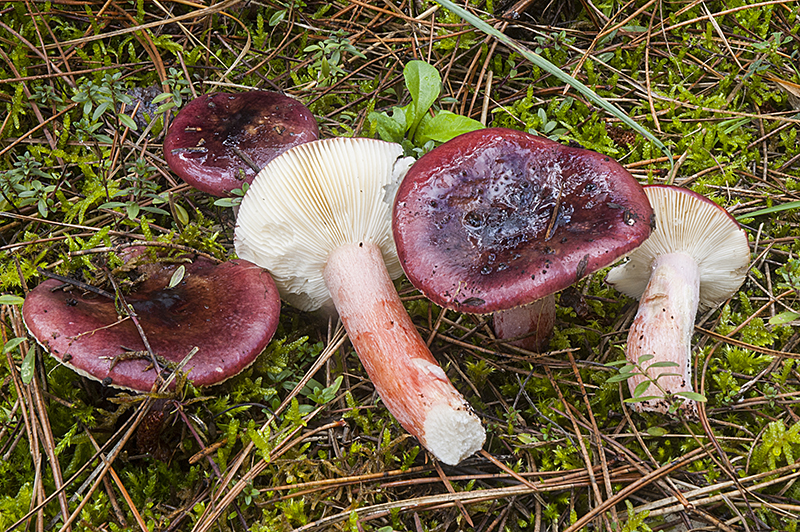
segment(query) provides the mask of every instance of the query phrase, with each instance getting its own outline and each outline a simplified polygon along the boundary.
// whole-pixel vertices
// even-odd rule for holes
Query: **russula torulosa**
[[[400,145],[367,138],[335,138],[300,144],[273,160],[257,175],[240,206],[235,233],[236,254],[270,270],[284,299],[304,311],[334,305],[361,361],[382,400],[401,425],[440,460],[453,465],[480,449],[486,436],[480,421],[433,357],[402,304],[391,280],[402,275],[391,236],[391,205],[394,187],[410,165]]]
[[[637,375],[627,379],[632,393],[640,383],[656,381],[670,395],[693,392],[691,366],[691,343],[697,310],[715,307],[731,297],[743,283],[749,267],[750,253],[747,235],[735,219],[716,203],[690,190],[668,185],[649,185],[644,188],[655,213],[656,228],[648,240],[628,256],[628,261],[610,270],[605,281],[621,292],[641,301],[628,335],[626,359],[635,365],[643,355],[654,355],[643,365],[647,376]],[[671,406],[659,389],[652,384],[641,395],[655,398],[631,404],[638,411],[668,412]],[[688,415],[696,411],[696,402],[689,397],[681,407]],[[659,362],[673,363],[671,367],[648,367]]]
[[[634,249],[650,235],[652,212],[639,183],[613,159],[592,151],[567,146],[516,130],[492,128],[466,133],[428,152],[410,169],[397,192],[394,209],[394,237],[403,269],[411,283],[436,304],[458,311],[479,314],[495,313],[495,320],[513,332],[498,329],[498,336],[513,336],[530,329],[531,322],[540,321],[541,327],[552,328],[555,312],[554,294]]]
[[[181,370],[195,386],[208,386],[220,383],[246,369],[268,344],[277,327],[280,308],[278,291],[268,272],[244,260],[235,260],[218,264],[197,255],[190,262],[182,262],[185,272],[181,281],[172,288],[168,287],[178,264],[149,264],[141,267],[147,278],[123,297],[131,305],[155,355],[164,363],[176,366],[197,346],[197,351]],[[40,284],[26,296],[22,316],[29,331],[50,354],[80,374],[111,386],[148,392],[158,378],[139,332],[130,318],[119,317],[114,299],[75,289],[64,291],[62,282],[50,279]]]
[[[227,196],[232,190],[242,188],[243,183],[251,183],[256,173],[253,166],[260,169],[276,156],[294,146],[318,138],[318,125],[313,115],[303,104],[287,96],[270,91],[250,91],[236,94],[217,93],[207,94],[192,100],[178,114],[169,129],[164,141],[165,158],[170,168],[185,181],[194,187],[215,196]]]

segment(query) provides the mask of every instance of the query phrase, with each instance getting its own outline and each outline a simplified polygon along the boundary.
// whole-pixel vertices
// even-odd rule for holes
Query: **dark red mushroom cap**
[[[394,206],[393,228],[398,254],[407,277],[425,296],[441,306],[471,313],[488,313],[523,305],[563,289],[586,275],[608,265],[636,247],[650,235],[653,213],[641,186],[620,164],[608,157],[592,151],[567,146],[516,130],[490,128],[463,134],[427,153],[412,166],[399,187]]]
[[[207,259],[198,257],[185,265],[185,274],[182,281],[172,289],[167,288],[177,265],[150,265],[146,270],[149,277],[124,298],[135,308],[136,315],[155,354],[177,366],[195,346],[200,349],[182,370],[196,386],[207,386],[219,383],[239,373],[251,364],[268,343],[277,328],[280,306],[277,288],[268,272],[244,260],[235,260],[217,265]],[[30,332],[45,349],[62,362],[83,375],[113,386],[148,392],[157,378],[149,356],[130,358],[129,354],[120,358],[127,351],[146,351],[140,336],[131,319],[119,320],[114,301],[106,297],[59,289],[63,282],[48,279],[29,293],[23,306],[23,317]]]
[[[291,98],[277,93],[264,91],[252,91],[236,94],[215,93],[202,96],[188,103],[176,117],[164,140],[164,151],[166,160],[171,169],[185,181],[200,190],[216,196],[224,196],[252,181],[256,173],[237,151],[241,152],[259,168],[263,168],[272,159],[292,147],[318,138],[318,125],[310,111],[301,103]]]

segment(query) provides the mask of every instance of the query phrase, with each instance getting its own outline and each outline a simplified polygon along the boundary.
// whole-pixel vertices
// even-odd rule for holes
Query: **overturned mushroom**
[[[731,297],[741,286],[748,270],[750,255],[747,235],[737,222],[722,208],[712,201],[690,190],[668,185],[651,185],[644,188],[655,213],[656,228],[648,240],[628,257],[628,261],[610,270],[606,281],[624,294],[641,300],[638,311],[628,335],[626,357],[630,364],[638,364],[642,355],[653,355],[644,365],[645,375],[640,374],[627,379],[632,394],[641,383],[650,382],[648,389],[637,395],[652,398],[632,404],[637,411],[669,412],[670,405],[653,381],[669,395],[686,398],[681,408],[690,415],[696,411],[696,402],[692,399],[691,356],[691,341],[697,309],[713,308]]]
[[[636,248],[650,234],[652,212],[640,185],[624,168],[607,156],[587,150],[565,146],[547,139],[513,130],[495,128],[466,133],[432,150],[413,165],[399,188],[394,209],[394,236],[402,266],[410,282],[437,305],[463,312],[481,314],[494,313],[498,335],[513,336],[530,330],[530,322],[551,330],[555,314],[554,294]]]
[[[309,110],[298,101],[278,93],[265,91],[251,91],[235,94],[215,93],[202,96],[192,101],[183,108],[173,122],[164,140],[164,151],[166,160],[171,169],[193,187],[216,196],[227,196],[232,190],[242,188],[243,183],[250,183],[259,169],[281,153],[294,146],[318,138],[318,125]]]
[[[238,255],[270,270],[285,300],[305,311],[335,305],[350,339],[380,397],[397,420],[441,461],[453,465],[480,449],[486,436],[480,421],[430,353],[400,301],[391,279],[402,275],[392,240],[390,217],[393,185],[407,170],[410,160],[401,158],[402,146],[372,139],[335,138],[306,143],[289,150],[268,164],[253,182],[241,205],[234,238]]]
[[[181,370],[195,386],[208,386],[220,383],[246,369],[267,345],[277,327],[280,307],[278,292],[268,272],[242,259],[217,264],[198,255],[189,263],[183,263],[185,275],[173,288],[168,287],[178,265],[150,264],[142,267],[148,277],[124,298],[131,305],[157,360],[173,369],[197,346],[197,351]],[[158,377],[141,336],[131,319],[118,315],[115,299],[77,290],[65,291],[62,282],[51,279],[42,283],[29,293],[23,305],[23,318],[30,332],[49,353],[80,374],[112,386],[140,391],[150,391]]]

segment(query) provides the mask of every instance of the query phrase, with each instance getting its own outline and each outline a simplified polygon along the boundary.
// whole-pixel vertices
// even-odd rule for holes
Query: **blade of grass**
[[[754,218],[759,216],[781,212],[798,208],[800,208],[800,201],[791,201],[783,204],[754,211],[739,215],[735,217],[739,222],[743,219]]]
[[[475,28],[495,38],[511,48],[533,64],[573,87],[588,99],[621,121],[652,142],[669,160],[671,168],[673,164],[672,154],[668,147],[657,138],[648,130],[633,120],[622,110],[598,95],[590,88],[571,76],[549,61],[493,27],[470,12],[448,0],[436,0],[437,3],[459,16]]]

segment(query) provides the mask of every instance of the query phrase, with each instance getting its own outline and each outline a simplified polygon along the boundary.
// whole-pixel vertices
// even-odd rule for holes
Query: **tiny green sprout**
[[[652,532],[652,530],[645,522],[650,513],[649,510],[644,510],[640,512],[635,512],[633,505],[630,501],[626,499],[625,502],[627,509],[627,520],[620,529],[620,532]]]
[[[245,505],[250,506],[255,499],[260,495],[260,491],[251,484],[253,483],[248,483],[248,485],[243,488],[242,493],[244,495]]]
[[[670,393],[657,383],[662,377],[675,376],[679,374],[666,372],[660,374],[654,380],[645,369],[645,363],[653,359],[655,355],[649,354],[644,354],[634,363],[624,360],[609,362],[604,365],[608,367],[619,367],[619,373],[608,378],[606,382],[613,383],[626,381],[631,377],[642,376],[646,379],[637,385],[632,392],[632,397],[625,399],[623,403],[638,403],[653,400],[663,399],[670,403],[669,412],[674,413],[686,399],[698,402],[707,402],[706,397],[702,394],[694,392],[682,392]],[[662,361],[648,365],[647,368],[668,368],[679,366],[674,362]],[[660,391],[662,395],[645,395],[652,385]]]
[[[249,187],[249,183],[243,183],[241,188],[237,189],[233,189],[231,192],[232,196],[225,198],[220,198],[214,201],[214,205],[218,207],[228,208],[237,206],[241,204],[241,202]]]
[[[406,87],[412,99],[411,103],[401,108],[393,107],[391,116],[385,112],[371,112],[368,117],[383,140],[403,144],[407,154],[417,151],[427,152],[437,143],[443,143],[461,134],[482,128],[482,124],[476,120],[444,110],[430,112],[440,93],[442,80],[438,72],[432,65],[420,60],[412,60],[405,66],[403,73]]]
[[[340,374],[331,385],[322,389],[315,387],[313,391],[309,396],[309,398],[319,405],[323,405],[333,400],[341,385],[343,378]]]

